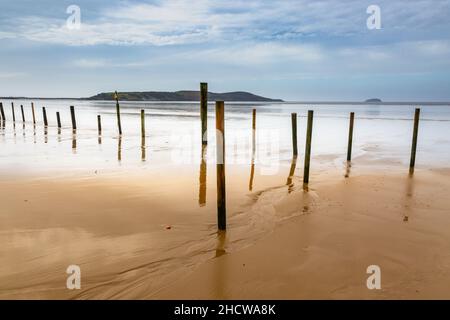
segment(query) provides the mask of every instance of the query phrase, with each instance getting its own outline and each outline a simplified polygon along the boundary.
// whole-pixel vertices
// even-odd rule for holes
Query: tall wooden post
[[[208,84],[206,83],[201,83],[200,86],[200,110],[201,126],[202,144],[205,145],[207,144],[207,124],[208,102]]]
[[[13,121],[15,124],[15,113],[14,104],[15,103],[11,102],[12,112]]]
[[[225,137],[224,114],[224,101],[216,101],[216,149],[217,162],[216,166],[217,168],[217,204],[218,226],[218,230],[226,230],[226,199],[225,176]]]
[[[291,115],[292,129],[292,133],[293,151],[293,155],[295,158],[298,154],[297,139],[297,113],[292,113]]]
[[[70,106],[71,117],[72,125],[72,129],[75,130],[77,129],[75,114],[75,111],[74,106]]]
[[[58,129],[61,129],[61,124],[60,113],[58,112],[56,112],[57,123]]]
[[[114,97],[116,101],[116,107],[117,119],[119,135],[122,135],[121,119],[120,114],[120,108],[118,96],[117,90],[116,92],[115,90]]]
[[[307,187],[309,183],[310,166],[311,150],[312,133],[313,125],[313,111],[309,109],[308,114],[307,126],[306,141],[305,153],[304,174],[304,187],[308,188]]]
[[[2,102],[0,102],[0,109],[2,121],[6,121],[6,119],[3,106]]]
[[[351,161],[352,157],[352,151],[353,137],[354,119],[355,113],[351,111],[350,116],[349,132],[348,141],[347,160],[349,162]]]
[[[145,110],[141,110],[141,137],[145,137]]]
[[[35,111],[34,106],[34,102],[31,102],[32,114],[33,120],[33,124],[36,124]]]
[[[44,126],[46,127],[48,126],[48,122],[47,118],[46,109],[45,107],[42,108],[43,112],[43,116]]]
[[[23,122],[25,123],[25,117],[24,112],[23,105],[21,105],[21,113]]]
[[[101,115],[97,115],[98,132],[99,135],[103,134],[102,133],[101,119]]]
[[[414,124],[413,135],[411,152],[410,165],[410,174],[413,174],[414,172],[416,157],[417,143],[419,126],[420,114],[420,108],[416,108],[415,113],[414,120]]]

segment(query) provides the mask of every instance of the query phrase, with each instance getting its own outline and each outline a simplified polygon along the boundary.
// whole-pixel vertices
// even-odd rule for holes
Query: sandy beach
[[[141,177],[126,180],[111,176],[55,181],[43,180],[4,180],[0,187],[3,203],[0,235],[2,239],[0,279],[2,284],[0,298],[105,299],[355,299],[446,299],[450,298],[449,279],[450,253],[449,215],[450,169],[420,170],[412,177],[395,169],[369,173],[365,167],[359,167],[345,170],[318,175],[308,193],[301,189],[301,177],[293,176],[290,186],[283,185],[253,194],[253,198],[244,200],[230,193],[236,206],[232,211],[243,211],[232,218],[227,234],[218,234],[215,229],[214,204],[201,215],[195,215],[196,207],[179,192],[176,202]],[[83,289],[76,292],[65,289],[65,268],[75,262],[82,268]],[[379,265],[382,273],[382,290],[368,290],[366,268],[371,265]],[[145,201],[135,196],[144,190],[152,190]],[[180,190],[189,183],[179,174]],[[182,225],[188,214],[190,224]],[[149,215],[149,208],[159,213]]]

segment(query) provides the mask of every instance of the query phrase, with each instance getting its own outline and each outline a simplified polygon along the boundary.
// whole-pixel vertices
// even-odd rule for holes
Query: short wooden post
[[[304,187],[308,188],[307,187],[309,183],[310,164],[311,152],[312,131],[313,127],[313,111],[309,109],[308,114],[307,126],[306,141],[305,153],[304,174]]]
[[[6,121],[6,119],[3,106],[2,102],[0,102],[0,109],[2,121]]]
[[[103,134],[102,133],[101,119],[101,115],[97,115],[98,132],[99,135]]]
[[[62,126],[61,125],[60,113],[58,112],[56,112],[57,124],[57,125],[60,130]]]
[[[297,113],[292,113],[291,115],[292,129],[292,133],[293,151],[293,155],[295,158],[298,154],[297,139]]]
[[[15,103],[11,102],[12,112],[13,121],[15,124],[15,113],[14,104]]]
[[[120,107],[118,98],[118,94],[115,90],[114,97],[116,101],[116,105],[117,121],[118,125],[119,135],[122,135],[121,119],[120,114]]]
[[[48,126],[48,122],[47,118],[46,109],[45,107],[42,108],[43,112],[43,116],[44,126],[46,127]]]
[[[413,135],[411,152],[410,167],[410,174],[414,173],[416,159],[417,142],[419,126],[420,114],[420,108],[416,108],[415,110],[414,123]]]
[[[33,120],[33,124],[36,124],[35,111],[34,106],[34,102],[31,102],[32,114]]]
[[[71,117],[72,125],[72,129],[75,130],[77,129],[75,114],[75,111],[74,106],[70,106]]]
[[[225,138],[224,115],[224,101],[216,101],[216,145],[217,165],[216,163],[217,171],[217,204],[218,226],[218,230],[226,230],[226,199],[225,176]]]
[[[202,144],[206,145],[207,143],[207,124],[208,92],[208,84],[206,83],[201,83],[200,86],[200,110],[201,126]]]
[[[24,112],[23,105],[21,105],[21,109],[22,119],[24,123],[25,121],[25,117]]]
[[[252,130],[256,130],[256,109],[253,109],[252,112]]]
[[[140,112],[141,118],[141,137],[145,137],[145,110],[141,110],[141,114]]]
[[[352,157],[352,151],[353,137],[354,119],[355,113],[351,111],[350,116],[349,132],[348,141],[347,160],[349,162],[351,161]]]

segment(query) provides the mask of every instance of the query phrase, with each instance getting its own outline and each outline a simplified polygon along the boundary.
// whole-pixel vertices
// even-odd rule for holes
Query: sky
[[[0,0],[0,96],[63,97],[85,97],[106,91],[159,91],[198,90],[200,82],[208,82],[210,92],[247,91],[264,96],[294,101],[360,101],[370,98],[380,98],[385,101],[450,101],[450,0],[314,0],[150,0],[146,1],[98,0]],[[368,29],[367,21],[373,14],[366,11],[371,4],[380,7],[381,29]],[[75,28],[73,11],[67,8],[75,4],[80,10],[80,28]]]

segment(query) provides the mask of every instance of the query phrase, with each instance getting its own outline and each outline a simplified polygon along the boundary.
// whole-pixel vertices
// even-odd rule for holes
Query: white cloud
[[[83,46],[103,44],[112,45],[167,45],[193,43],[215,42],[224,40],[239,41],[273,41],[277,40],[315,38],[322,42],[324,37],[362,35],[368,32],[365,22],[367,15],[365,10],[369,2],[358,0],[337,1],[327,0],[308,1],[304,0],[285,0],[281,1],[265,0],[164,0],[156,4],[123,2],[103,9],[95,19],[84,20],[83,6],[81,30],[69,30],[65,25],[67,15],[58,19],[35,16],[12,19],[2,27],[9,29],[0,32],[0,39],[15,37],[23,38],[34,41],[67,45]],[[377,0],[382,10],[383,30],[401,30],[411,32],[432,26],[444,27],[449,24],[447,14],[450,7],[450,0],[435,0],[432,5],[423,0],[397,1]]]

